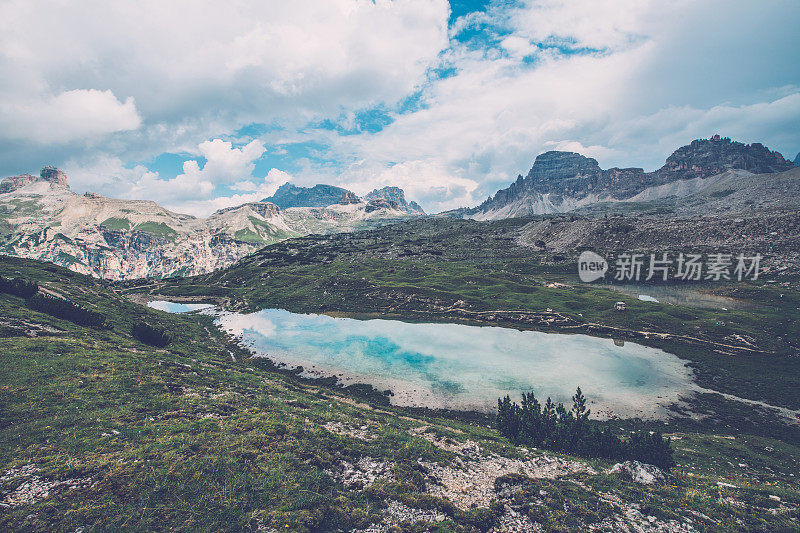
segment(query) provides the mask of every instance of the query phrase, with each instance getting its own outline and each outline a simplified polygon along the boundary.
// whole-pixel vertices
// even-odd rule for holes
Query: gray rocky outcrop
[[[607,471],[607,474],[621,477],[640,484],[651,484],[664,483],[666,480],[664,473],[657,467],[653,465],[642,463],[638,461],[628,461],[615,464],[612,468]]]
[[[401,210],[408,212],[420,214],[425,214],[423,210],[419,204],[413,201],[411,202],[407,202],[403,189],[395,186],[389,186],[379,189],[375,189],[364,196],[364,200],[368,202],[381,198],[396,203]]]

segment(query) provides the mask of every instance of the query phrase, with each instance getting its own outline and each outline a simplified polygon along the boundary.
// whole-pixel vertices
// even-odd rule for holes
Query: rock
[[[67,179],[65,172],[57,168],[50,166],[45,166],[40,173],[40,177],[42,180],[50,182],[68,188],[68,184]]]
[[[0,183],[0,194],[11,192],[20,189],[37,181],[38,181],[38,178],[30,174],[22,174],[24,175],[13,176],[5,178]]]
[[[215,215],[220,215],[242,209],[243,208],[248,208],[259,214],[261,217],[267,218],[279,215],[281,213],[281,209],[276,205],[270,202],[264,201],[248,203],[237,206],[221,209],[215,212]]]
[[[377,211],[381,209],[385,209],[400,210],[400,206],[394,201],[383,198],[376,198],[376,199],[369,201],[365,209],[367,213]]]
[[[628,461],[615,464],[612,468],[607,471],[607,474],[614,475],[628,479],[640,484],[647,484],[664,483],[666,479],[662,471],[657,467],[653,465],[642,463],[638,461]]]

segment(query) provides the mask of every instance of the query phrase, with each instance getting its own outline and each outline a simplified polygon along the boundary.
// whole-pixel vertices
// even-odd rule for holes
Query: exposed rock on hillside
[[[650,484],[663,483],[666,479],[663,472],[656,466],[642,463],[638,461],[628,461],[615,464],[608,472],[609,475],[615,475],[623,478],[628,479],[640,484]]]
[[[367,213],[382,209],[390,209],[398,211],[401,209],[397,202],[383,198],[377,198],[368,202],[366,209]]]
[[[0,184],[0,194],[11,192],[41,181],[50,183],[54,185],[69,189],[65,173],[54,167],[47,166],[42,169],[39,178],[30,174],[26,174],[4,178]]]
[[[290,183],[285,183],[278,188],[274,195],[263,200],[264,201],[273,203],[283,209],[294,207],[322,207],[339,203],[344,194],[356,195],[344,188],[329,185],[319,184],[312,187],[302,187],[296,186]]]
[[[345,191],[342,195],[338,203],[342,205],[355,204],[362,202],[355,194],[349,191]]]

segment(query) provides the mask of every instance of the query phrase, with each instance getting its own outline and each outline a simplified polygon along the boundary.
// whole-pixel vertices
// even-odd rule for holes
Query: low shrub
[[[512,442],[559,451],[581,456],[603,458],[614,460],[636,460],[668,470],[675,464],[670,439],[665,439],[659,432],[636,432],[626,439],[614,435],[608,426],[595,421],[589,422],[590,411],[586,407],[586,400],[579,386],[573,398],[573,408],[568,412],[562,404],[555,405],[549,397],[542,406],[532,393],[523,394],[521,405],[512,402],[508,396],[498,400],[498,411],[496,422],[497,429]]]
[[[28,280],[24,278],[18,277],[11,279],[0,276],[0,292],[10,294],[24,298],[30,298],[38,292],[38,287],[37,283]]]
[[[79,325],[91,327],[99,329],[111,329],[111,328],[104,315],[98,312],[93,311],[73,302],[60,298],[41,293],[37,293],[27,299],[27,304],[31,309],[57,317],[68,320]]]
[[[132,335],[140,341],[148,345],[161,348],[165,347],[170,344],[171,340],[170,336],[162,329],[150,325],[144,322],[136,322],[132,328]]]

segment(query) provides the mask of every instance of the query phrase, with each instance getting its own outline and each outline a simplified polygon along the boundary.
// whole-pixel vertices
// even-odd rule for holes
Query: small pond
[[[621,343],[594,337],[442,323],[411,323],[394,320],[360,320],[322,315],[298,314],[274,308],[248,314],[222,312],[217,317],[217,324],[257,354],[293,368],[302,366],[306,377],[336,376],[343,384],[368,383],[379,389],[392,391],[391,402],[398,405],[488,411],[496,407],[497,398],[509,394],[516,400],[522,392],[533,391],[543,400],[548,396],[568,404],[578,384],[593,402],[590,406],[597,415],[660,417],[665,414],[664,407],[686,395],[693,389],[691,372],[679,358],[663,351],[629,342]]]

